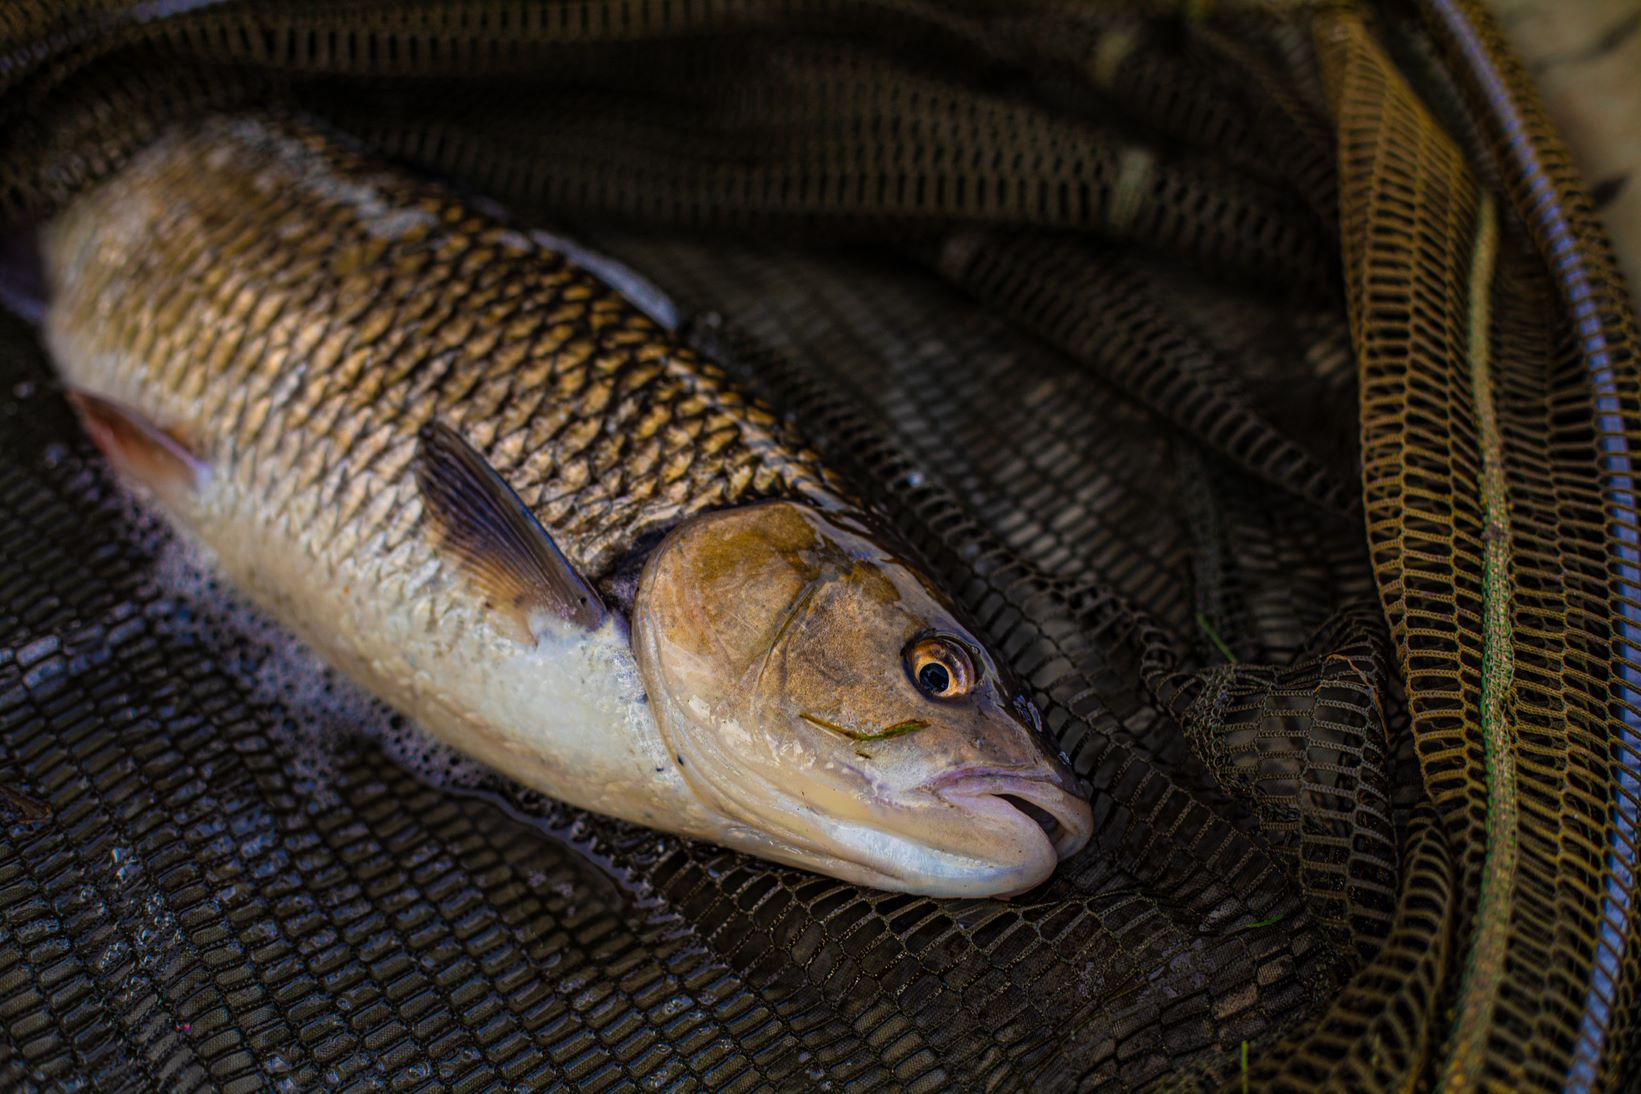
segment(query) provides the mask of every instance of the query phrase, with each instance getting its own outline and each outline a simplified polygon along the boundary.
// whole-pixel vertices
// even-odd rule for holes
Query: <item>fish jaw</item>
[[[870,826],[833,824],[829,828],[837,845],[850,848],[850,856],[775,841],[765,832],[753,827],[727,829],[717,841],[748,853],[878,890],[947,899],[1010,898],[1037,887],[1051,875],[1059,859],[1050,849],[1047,853],[1030,846],[1019,861],[1004,864],[947,851]]]
[[[875,888],[943,898],[1008,898],[1026,892],[1048,880],[1060,862],[1084,848],[1093,833],[1092,811],[1087,801],[1054,772],[970,768],[953,770],[934,780],[906,802],[862,801],[846,816],[835,803],[824,809],[792,796],[743,825],[733,825],[718,839],[760,855]]]
[[[932,782],[926,789],[940,800],[959,806],[975,816],[985,817],[1000,827],[1016,831],[1018,840],[1035,846],[1044,843],[1053,854],[1048,871],[1057,863],[1077,853],[1088,843],[1094,830],[1091,805],[1063,773],[1056,771],[1046,777],[1004,769],[980,768],[955,770]]]
[[[900,810],[888,803],[864,803],[854,818],[841,816],[835,809],[819,808],[770,788],[745,788],[722,828],[711,836],[715,842],[762,857],[877,889],[942,898],[1011,898],[1048,881],[1059,863],[1083,848],[1092,834],[1092,814],[1087,802],[1051,779],[985,769],[953,772],[930,786],[920,802]],[[1036,815],[1021,809],[1017,802],[1027,802]],[[767,804],[761,809],[747,807],[760,799]]]

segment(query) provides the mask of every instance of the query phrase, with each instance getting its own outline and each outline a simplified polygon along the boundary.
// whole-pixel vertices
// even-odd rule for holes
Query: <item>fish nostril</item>
[[[1058,846],[1061,838],[1065,833],[1065,829],[1058,818],[1035,803],[1012,794],[999,794],[997,796],[1034,821],[1041,827],[1051,842]]]

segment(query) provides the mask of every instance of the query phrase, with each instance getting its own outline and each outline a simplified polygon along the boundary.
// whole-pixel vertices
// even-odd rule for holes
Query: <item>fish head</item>
[[[921,572],[854,519],[779,500],[696,516],[669,533],[647,562],[634,607],[634,643],[657,723],[685,782],[701,804],[724,822],[719,841],[873,887],[940,896],[1003,896],[1031,889],[1089,840],[1093,817],[1072,775],[1046,745],[1036,713],[984,645]]]

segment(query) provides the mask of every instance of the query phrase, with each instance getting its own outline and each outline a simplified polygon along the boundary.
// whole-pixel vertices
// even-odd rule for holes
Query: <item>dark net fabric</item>
[[[374,742],[404,740],[390,712],[265,685],[278,651],[221,623],[222,599],[178,587],[162,533],[131,510],[70,416],[31,327],[0,314],[0,1080],[5,1089],[643,1089],[1402,1088],[1463,1080],[1494,1088],[1615,1089],[1635,1080],[1636,831],[1641,815],[1633,446],[1639,443],[1634,317],[1577,179],[1525,79],[1477,10],[1445,2],[1377,10],[1344,5],[633,0],[31,4],[0,7],[0,220],[38,222],[177,116],[260,105],[307,114],[390,157],[614,254],[673,298],[683,335],[787,413],[909,540],[1031,689],[1092,798],[1097,834],[1047,885],[1015,901],[944,901],[877,893],[580,813],[491,778],[459,786],[421,782]],[[329,759],[303,759],[316,717]]]

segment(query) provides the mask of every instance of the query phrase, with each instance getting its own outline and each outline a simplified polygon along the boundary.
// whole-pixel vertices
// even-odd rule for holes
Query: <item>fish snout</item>
[[[1075,781],[1067,774],[1056,771],[1047,776],[995,767],[952,771],[928,784],[924,788],[938,798],[980,816],[1039,845],[1045,840],[1053,855],[1050,865],[1079,851],[1091,838],[1093,827],[1091,805],[1077,791]]]

